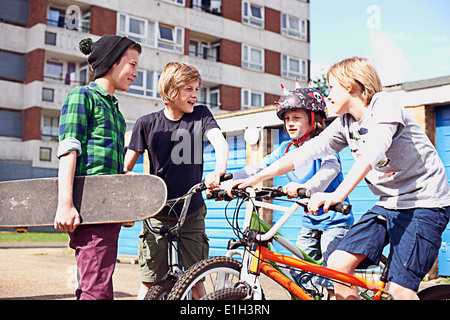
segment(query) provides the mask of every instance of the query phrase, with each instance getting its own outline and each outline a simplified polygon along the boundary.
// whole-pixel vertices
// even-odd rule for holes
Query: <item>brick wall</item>
[[[235,87],[224,85],[220,85],[220,99],[221,107],[219,107],[223,110],[231,111],[235,111],[240,110],[241,102],[241,89],[237,87]]]
[[[43,81],[44,70],[45,62],[45,53],[44,49],[37,49],[26,54],[26,71],[25,84],[33,81]]]
[[[26,141],[34,139],[41,139],[41,124],[42,108],[38,107],[33,107],[28,109],[24,110],[23,123],[23,132],[22,141]]]
[[[31,27],[39,23],[46,24],[47,10],[47,0],[30,0],[29,5],[29,27]]]
[[[242,5],[241,0],[225,0],[227,1],[222,1],[222,17],[228,19],[233,20],[239,22],[241,22],[242,18],[241,11],[242,13]]]
[[[266,49],[264,53],[265,59],[265,72],[271,74],[273,74],[279,76],[281,75],[281,54],[278,52],[271,51]]]
[[[430,140],[435,146],[436,143],[436,123],[435,118],[436,120],[435,110],[433,106],[428,106],[420,105],[422,106],[407,107],[405,108],[413,117],[418,123],[424,131]]]
[[[280,34],[281,32],[281,12],[267,7],[265,7],[265,30],[274,32]]]
[[[101,36],[106,35],[115,35],[117,28],[116,23],[117,25],[117,15],[116,11],[96,6],[91,6],[91,19],[90,23],[91,29],[91,33],[97,35]]]
[[[220,59],[222,63],[224,63],[240,67],[241,65],[241,43],[233,41],[226,39],[221,39],[220,44]]]

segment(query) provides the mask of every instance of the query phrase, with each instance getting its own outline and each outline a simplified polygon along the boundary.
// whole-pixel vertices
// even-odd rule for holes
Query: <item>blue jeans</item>
[[[301,229],[295,245],[315,260],[323,259],[322,265],[326,266],[327,259],[344,237],[349,229],[349,225],[344,227],[335,227],[330,229],[320,230],[312,229],[304,227]],[[313,276],[299,271],[291,271],[291,273],[297,281],[301,283],[304,287],[308,289],[312,288],[311,280],[313,282]],[[331,289],[333,288],[332,282],[326,279],[318,278],[315,282],[324,287]]]

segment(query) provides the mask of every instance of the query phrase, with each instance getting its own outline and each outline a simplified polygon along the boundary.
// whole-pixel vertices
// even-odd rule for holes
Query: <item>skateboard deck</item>
[[[156,215],[165,205],[167,198],[167,189],[163,179],[153,175],[97,175],[95,176],[87,176],[75,177],[73,195],[74,204],[81,216],[81,224],[125,223],[143,220]],[[14,227],[18,231],[23,228],[41,226],[53,226],[58,202],[58,178],[41,178],[0,182],[0,227]]]

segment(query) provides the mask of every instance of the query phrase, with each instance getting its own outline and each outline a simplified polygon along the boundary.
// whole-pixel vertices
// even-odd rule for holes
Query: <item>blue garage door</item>
[[[444,106],[442,107],[436,108],[436,147],[440,157],[444,164],[446,171],[447,177],[450,178],[450,106]],[[450,225],[448,225],[442,236],[442,242],[439,254],[438,266],[439,270],[439,275],[444,276],[450,276]]]
[[[210,247],[209,256],[221,256],[225,255],[228,242],[230,238],[236,238],[231,227],[227,221],[225,215],[225,208],[228,203],[223,201],[207,200],[204,196],[207,208],[206,225],[206,232],[209,239],[209,243]],[[229,145],[229,156],[227,172],[233,173],[246,166],[246,144],[243,135],[227,135],[226,139]],[[211,144],[207,142],[204,149],[204,175],[214,170],[215,166],[215,153]],[[226,211],[229,218],[231,219],[236,204],[236,200],[231,202]],[[241,227],[243,223],[244,205],[240,211],[242,215],[239,219],[239,224]]]
[[[138,255],[138,242],[139,234],[141,230],[142,226],[142,222],[138,220],[133,227],[129,228],[124,228],[122,227],[119,235],[118,246],[118,253],[128,255]],[[143,155],[141,155],[138,160],[134,168],[133,167],[133,172],[141,174],[143,173]]]
[[[362,181],[351,194],[349,198],[352,205],[353,213],[355,217],[355,221],[358,221],[363,214],[376,203],[377,199],[369,189],[364,181]],[[296,242],[301,225],[301,215],[303,214],[303,210],[299,209],[283,227],[280,231],[281,234],[294,243]],[[354,162],[352,155],[348,147],[340,152],[341,163],[344,176],[347,174]],[[288,134],[281,128],[278,135],[278,141],[274,141],[274,149],[283,141],[289,140]],[[289,181],[285,175],[274,178],[274,185],[286,185]],[[282,216],[282,212],[274,211],[274,224]],[[275,247],[280,253],[289,254],[282,247],[276,246]],[[279,201],[278,205],[287,205],[284,203]]]

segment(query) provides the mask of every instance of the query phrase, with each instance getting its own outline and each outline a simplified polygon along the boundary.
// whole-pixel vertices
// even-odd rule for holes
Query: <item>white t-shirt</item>
[[[287,154],[297,168],[312,159],[334,152],[339,152],[348,145],[354,158],[365,157],[373,168],[367,175],[365,180],[372,192],[381,198],[377,204],[389,209],[403,209],[421,207],[429,208],[450,206],[450,190],[444,166],[436,150],[420,126],[404,108],[399,106],[391,99],[387,93],[377,93],[372,99],[361,120],[357,121],[349,114],[344,114],[335,119],[331,125],[318,136],[307,142],[301,147]]]

